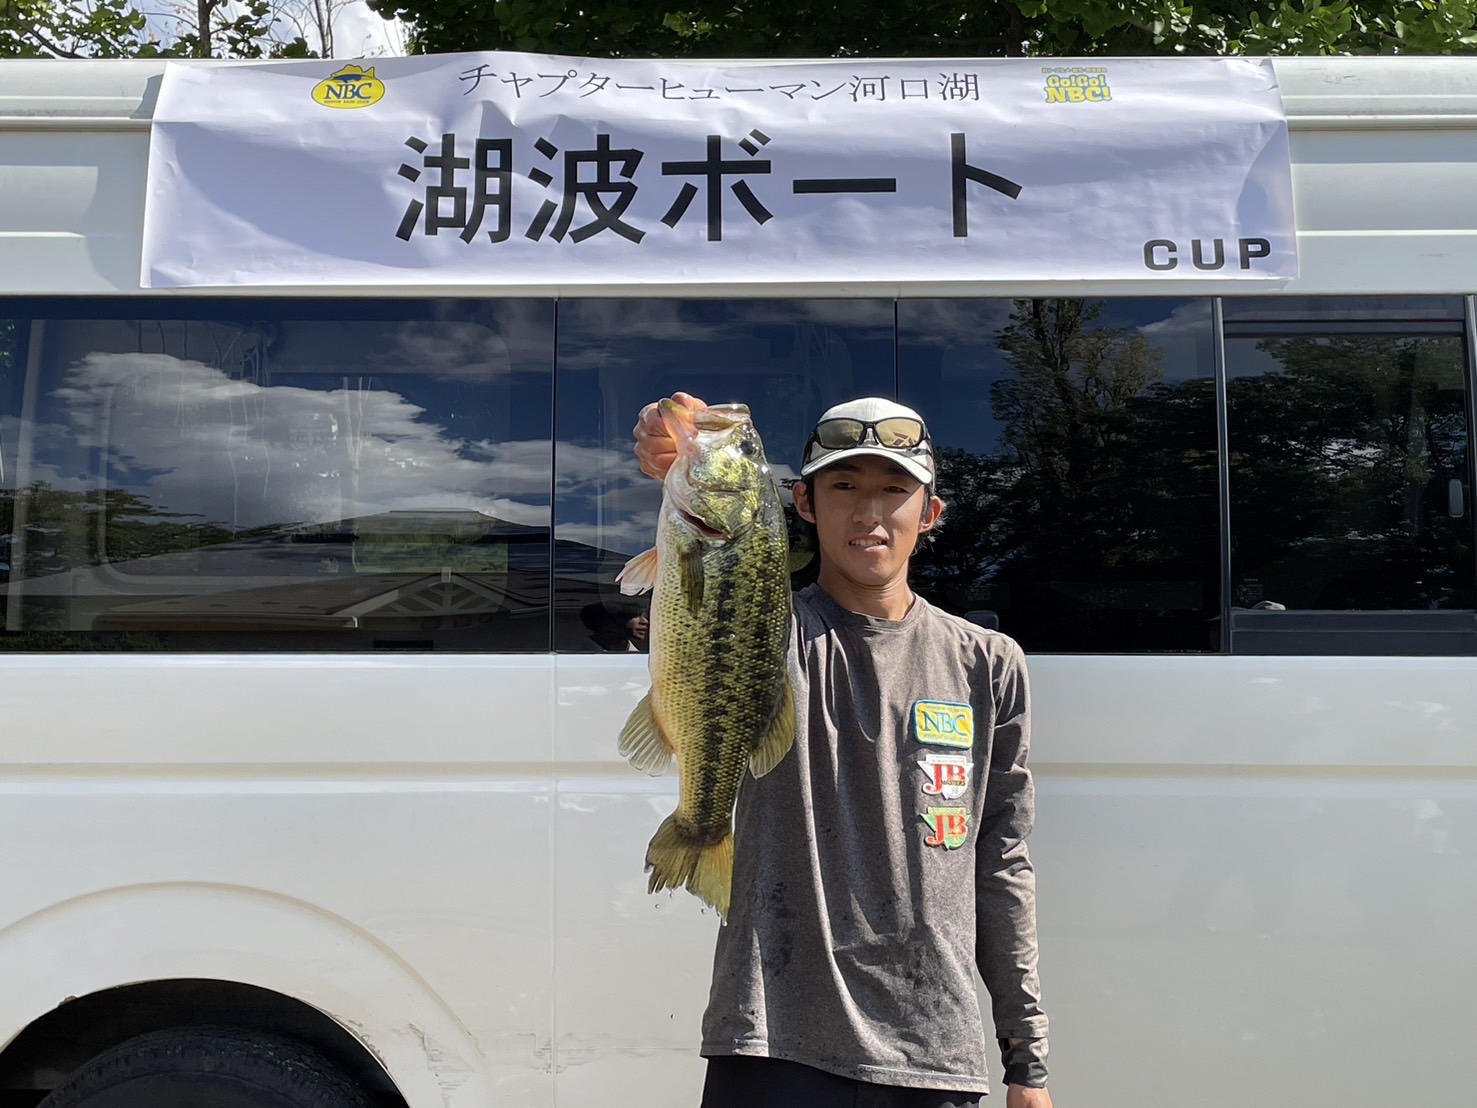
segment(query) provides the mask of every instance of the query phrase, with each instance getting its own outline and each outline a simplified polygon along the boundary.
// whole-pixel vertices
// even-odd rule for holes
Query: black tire
[[[123,1042],[89,1060],[46,1097],[37,1108],[374,1108],[362,1089],[320,1054],[292,1041],[265,1034],[222,1027],[184,1027],[151,1032]]]

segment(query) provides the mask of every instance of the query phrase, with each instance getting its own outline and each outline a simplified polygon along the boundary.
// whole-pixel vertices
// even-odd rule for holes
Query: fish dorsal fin
[[[681,551],[680,570],[682,592],[689,612],[696,613],[702,608],[705,585],[703,559],[703,547],[701,543],[694,543]]]
[[[623,594],[634,595],[650,591],[655,587],[658,573],[658,550],[654,547],[637,555],[629,560],[617,576],[617,581]]]
[[[660,776],[668,770],[675,750],[663,733],[655,717],[651,701],[651,694],[649,690],[632,711],[620,733],[618,751],[634,767],[652,776]]]
[[[792,748],[796,729],[796,707],[790,682],[787,677],[783,682],[783,691],[773,719],[767,731],[753,749],[750,758],[751,773],[756,778],[762,777],[778,765]]]

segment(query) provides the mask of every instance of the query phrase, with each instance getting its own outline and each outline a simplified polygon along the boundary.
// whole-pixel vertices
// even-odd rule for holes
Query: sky
[[[365,0],[353,0],[343,8],[335,22],[335,56],[342,57],[403,55],[405,51],[405,28],[396,21],[387,21],[369,8]]]

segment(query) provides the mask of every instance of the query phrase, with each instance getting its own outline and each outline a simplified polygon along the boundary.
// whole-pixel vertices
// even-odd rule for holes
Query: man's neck
[[[905,577],[881,586],[874,587],[861,585],[837,573],[828,573],[823,562],[817,583],[840,607],[857,614],[893,621],[902,620],[910,610],[916,598]]]

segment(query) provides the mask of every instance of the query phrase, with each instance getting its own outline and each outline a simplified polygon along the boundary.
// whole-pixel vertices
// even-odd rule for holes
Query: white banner
[[[142,263],[143,286],[458,285],[499,286],[705,283],[1293,278],[1297,269],[1287,124],[1274,71],[1265,59],[1124,59],[1068,64],[1045,59],[817,63],[740,66],[482,53],[382,59],[355,64],[321,61],[218,67],[168,66],[153,118]]]

